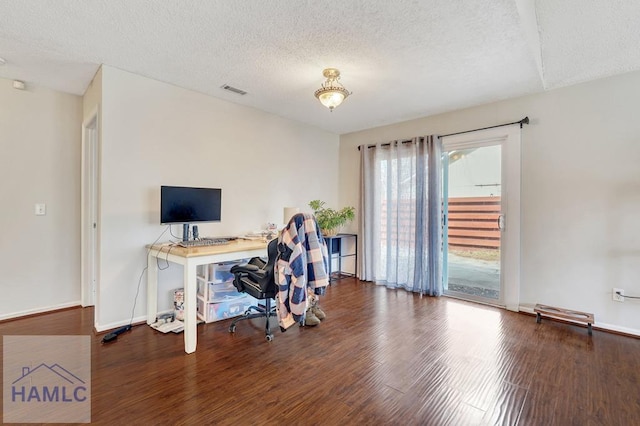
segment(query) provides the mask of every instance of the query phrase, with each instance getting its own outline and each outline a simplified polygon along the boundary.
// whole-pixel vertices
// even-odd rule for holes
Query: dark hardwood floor
[[[183,351],[183,334],[161,334],[142,324],[110,344],[101,345],[101,336],[93,336],[93,309],[76,309],[0,323],[1,335],[92,334],[92,422],[96,424],[149,425],[257,425],[347,425],[478,425],[491,424],[546,425],[631,425],[640,423],[640,340],[595,330],[590,338],[583,327],[545,320],[537,325],[534,317],[448,298],[429,298],[345,278],[332,286],[321,302],[328,317],[318,328],[293,328],[282,334],[276,326],[274,341],[266,342],[261,323],[240,322],[234,335],[228,333],[229,320],[198,326],[198,351],[188,356]]]

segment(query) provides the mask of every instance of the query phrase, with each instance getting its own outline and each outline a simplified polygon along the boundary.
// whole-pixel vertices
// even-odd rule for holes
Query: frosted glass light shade
[[[319,95],[318,98],[323,105],[331,110],[341,104],[345,98],[345,96],[342,92],[336,91],[328,91]]]

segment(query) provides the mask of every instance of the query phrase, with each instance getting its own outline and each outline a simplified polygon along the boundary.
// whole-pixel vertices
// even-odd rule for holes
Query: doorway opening
[[[501,220],[502,216],[501,201],[502,176],[501,169],[502,156],[501,144],[491,146],[471,147],[445,152],[443,158],[443,187],[445,214],[443,257],[446,259],[444,285],[444,292],[448,295],[502,305],[501,254]]]
[[[100,157],[98,112],[97,107],[83,123],[82,140],[81,213],[81,300],[83,307],[96,305],[99,271],[99,171]]]

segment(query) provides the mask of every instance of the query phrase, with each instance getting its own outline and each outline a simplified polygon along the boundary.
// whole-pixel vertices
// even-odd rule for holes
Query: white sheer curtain
[[[364,145],[360,147],[361,159],[361,234],[363,239],[362,250],[361,279],[394,288],[403,288],[407,290],[436,296],[442,293],[441,212],[441,140],[435,136],[413,138],[409,143],[396,141],[389,144],[381,144],[371,147]]]

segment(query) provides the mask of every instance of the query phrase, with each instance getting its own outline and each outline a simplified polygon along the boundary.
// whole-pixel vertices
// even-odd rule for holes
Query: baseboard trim
[[[146,316],[139,316],[132,319],[132,321],[126,320],[114,322],[102,325],[98,324],[95,324],[94,329],[97,334],[101,333],[128,325],[131,323],[133,325],[137,325],[141,323],[146,323]]]
[[[50,306],[33,309],[0,315],[0,322],[40,315],[44,314],[48,314],[53,312],[82,307],[80,300],[76,301]]]
[[[629,337],[640,338],[640,330],[599,322],[592,324],[592,328],[595,330],[605,331],[608,332]],[[535,316],[536,314],[532,307],[520,305],[520,313],[524,313],[526,314]],[[559,319],[554,319],[554,321],[561,322],[574,325],[580,325],[580,324],[572,322]]]

